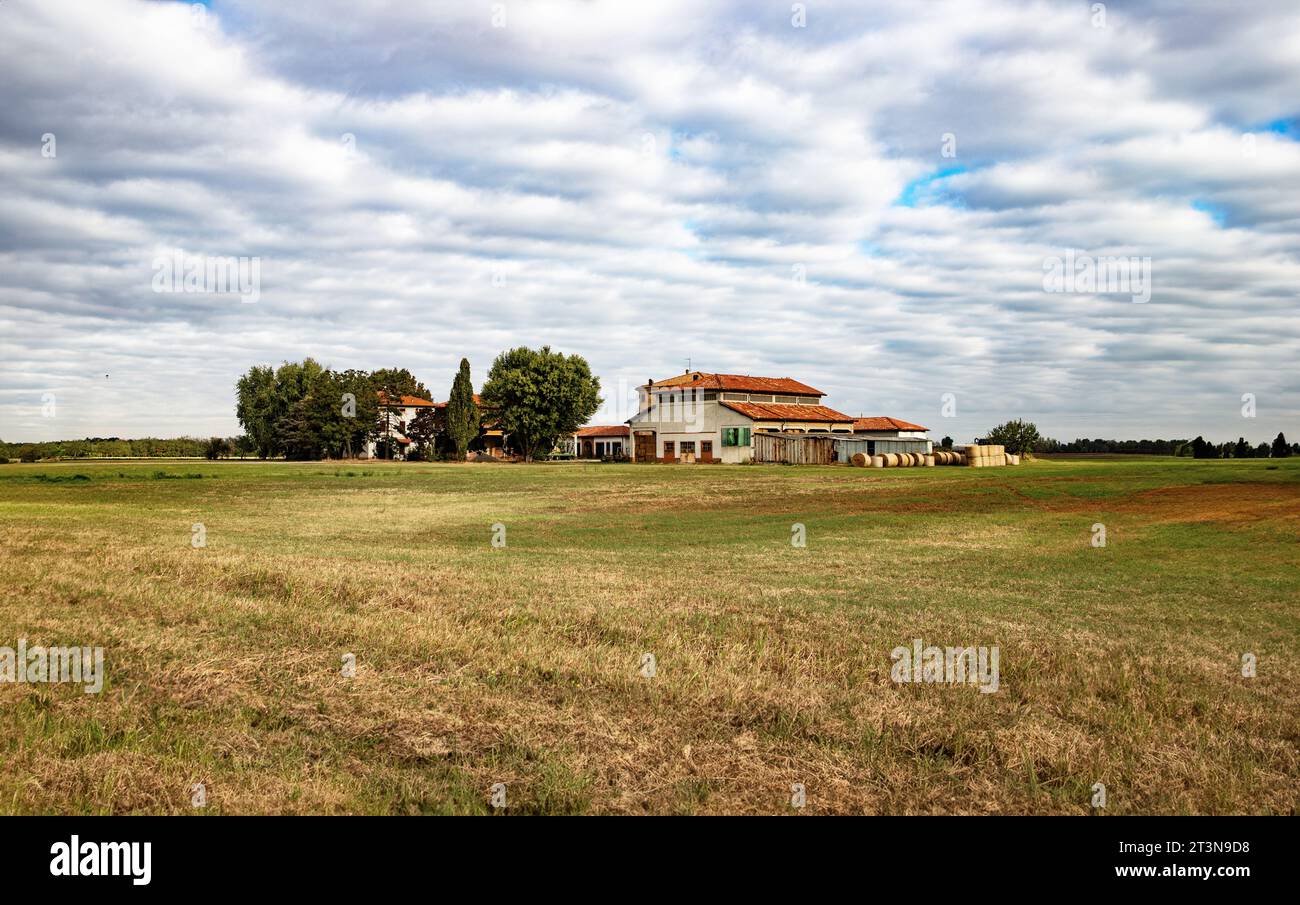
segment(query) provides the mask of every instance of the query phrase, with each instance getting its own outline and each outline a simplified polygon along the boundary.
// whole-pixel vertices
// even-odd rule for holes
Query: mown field
[[[0,465],[0,644],[102,645],[108,678],[97,696],[68,685],[0,683],[0,813],[491,813],[491,786],[506,784],[506,813],[1091,813],[1094,782],[1107,786],[1107,813],[1296,813],[1300,797],[1300,460],[1202,461],[1122,457],[1098,461],[1040,461],[1017,468],[856,470],[847,468],[143,462]],[[891,650],[918,637],[928,645],[1000,647],[1000,689],[891,682]],[[806,525],[807,547],[792,547],[792,523]],[[1242,677],[1244,653],[1257,656],[1257,677]],[[208,805],[191,807],[192,785],[202,782]],[[792,784],[806,788],[806,807],[791,807]],[[493,523],[506,526],[506,547],[492,547]],[[204,524],[207,547],[191,546],[193,524]],[[1092,546],[1093,524],[1106,525],[1107,546]],[[341,675],[344,654],[355,654],[356,677]],[[645,653],[655,656],[655,676],[642,675]]]

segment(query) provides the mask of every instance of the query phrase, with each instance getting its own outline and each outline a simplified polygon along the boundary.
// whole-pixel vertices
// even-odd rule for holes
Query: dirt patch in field
[[[1118,512],[1148,515],[1160,521],[1175,522],[1207,522],[1238,523],[1300,519],[1300,485],[1268,482],[1189,485],[1156,489],[1136,494],[1126,499],[1108,503],[1105,508]]]

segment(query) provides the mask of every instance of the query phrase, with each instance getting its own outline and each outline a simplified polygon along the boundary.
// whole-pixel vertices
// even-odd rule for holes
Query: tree
[[[1271,447],[1271,456],[1274,458],[1282,458],[1287,457],[1291,454],[1291,450],[1283,433],[1280,432],[1274,440]]]
[[[951,449],[953,445],[953,439],[949,436],[944,436],[941,441],[941,447],[945,449]]]
[[[230,453],[230,447],[229,443],[225,438],[219,437],[212,437],[205,443],[204,456],[209,460],[215,460],[228,457]]]
[[[341,421],[339,433],[341,437],[339,453],[341,457],[352,458],[365,448],[367,440],[374,436],[379,410],[377,390],[373,375],[364,371],[349,369],[336,374],[339,395],[336,400]]]
[[[375,371],[369,376],[374,389],[390,399],[399,400],[401,396],[414,396],[431,402],[432,396],[423,383],[418,380],[406,368],[398,369],[384,368]]]
[[[438,433],[438,420],[435,408],[419,408],[413,419],[405,425],[404,433],[412,442],[412,449],[407,450],[407,458],[414,459],[434,460],[435,440]]]
[[[1204,440],[1202,436],[1199,435],[1191,442],[1193,458],[1198,459],[1214,458],[1217,457],[1217,451],[1213,445]]]
[[[286,429],[294,430],[296,439],[301,440],[305,423],[301,403],[325,369],[313,359],[308,358],[299,363],[286,362],[273,371],[269,366],[254,366],[236,383],[237,395],[236,413],[244,429],[254,441],[260,458],[285,454],[284,438]]]
[[[1019,420],[1012,420],[998,426],[988,433],[983,442],[988,444],[1004,446],[1007,453],[1015,455],[1022,455],[1033,451],[1034,446],[1040,439],[1040,435],[1036,425],[1031,422]]]
[[[519,347],[500,354],[491,367],[481,395],[484,407],[492,409],[496,421],[523,453],[527,462],[550,450],[561,436],[574,432],[592,416],[601,404],[598,378],[594,377],[586,360],[577,355],[564,356],[546,346],[539,350]]]
[[[464,461],[470,443],[478,437],[481,423],[479,408],[474,399],[469,362],[463,358],[456,376],[453,382],[446,408],[446,431],[457,461]]]
[[[275,429],[275,374],[271,366],[252,366],[236,383],[237,399],[236,414],[257,455],[264,459],[276,453],[278,445]]]

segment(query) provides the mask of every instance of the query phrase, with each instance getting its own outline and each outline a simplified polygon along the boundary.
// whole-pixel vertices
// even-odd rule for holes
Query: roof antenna
[[[687,359],[687,365],[686,372],[689,374],[691,370],[691,360],[689,356]]]

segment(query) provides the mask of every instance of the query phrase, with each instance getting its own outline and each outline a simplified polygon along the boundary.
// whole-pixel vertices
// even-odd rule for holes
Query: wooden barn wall
[[[834,441],[827,437],[795,437],[769,434],[755,433],[753,436],[754,462],[769,463],[828,465],[834,461]]]

